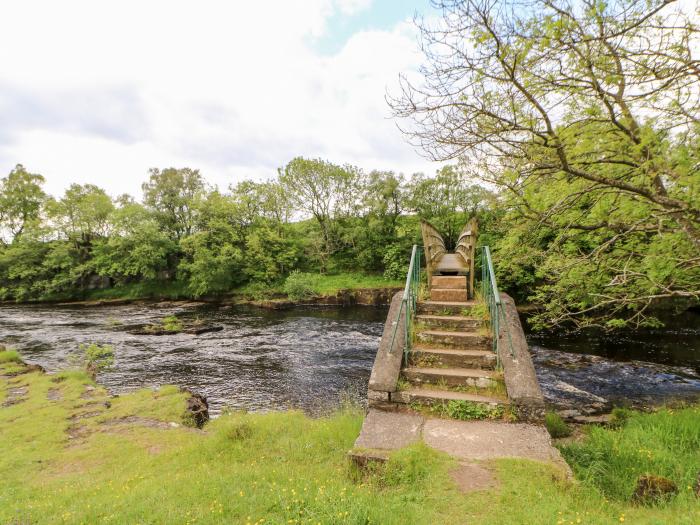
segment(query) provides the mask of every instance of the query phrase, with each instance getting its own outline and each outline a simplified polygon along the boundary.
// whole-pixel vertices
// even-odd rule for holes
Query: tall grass
[[[591,427],[588,437],[584,442],[561,446],[561,452],[572,467],[577,478],[597,488],[607,497],[627,501],[633,492],[639,475],[651,474],[666,477],[675,482],[681,490],[689,491],[696,482],[700,473],[700,406],[678,409],[664,409],[652,414],[630,413],[617,429]]]

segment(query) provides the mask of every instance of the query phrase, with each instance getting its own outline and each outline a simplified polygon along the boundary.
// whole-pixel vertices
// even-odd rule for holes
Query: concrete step
[[[467,296],[466,289],[458,290],[460,289],[442,288],[434,288],[434,287],[430,289],[430,299],[433,301],[467,301]]]
[[[488,369],[495,369],[496,363],[496,354],[489,350],[469,350],[447,349],[433,348],[422,345],[414,345],[409,358],[415,363],[421,363],[421,366],[430,367],[438,367]]]
[[[475,305],[475,301],[468,301],[464,300],[460,301],[438,301],[431,300],[427,301],[418,301],[418,314],[443,315],[451,315],[449,316],[465,315]]]
[[[452,401],[465,401],[485,404],[490,406],[507,405],[509,401],[495,397],[444,390],[424,388],[409,388],[409,389],[392,393],[392,401],[400,403],[417,403],[427,405],[437,404]]]
[[[431,276],[431,288],[448,289],[457,289],[466,291],[467,285],[467,280],[466,276]]]
[[[470,332],[464,332],[440,330],[421,330],[416,333],[416,338],[419,343],[430,345],[435,345],[439,347],[461,349],[486,350],[490,349],[492,345],[491,338],[480,334],[474,331]]]
[[[449,315],[445,316],[441,315],[422,314],[416,316],[416,320],[429,328],[454,330],[457,331],[465,331],[474,330],[484,326],[485,320],[477,318],[458,315]]]
[[[495,372],[489,370],[460,368],[438,368],[408,367],[402,369],[402,374],[413,384],[421,385],[424,384],[436,384],[441,383],[448,387],[469,386],[475,386],[479,388],[486,388],[496,386],[497,376]]]

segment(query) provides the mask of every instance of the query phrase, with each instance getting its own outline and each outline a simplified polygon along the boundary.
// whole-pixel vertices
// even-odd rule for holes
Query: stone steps
[[[411,353],[411,358],[414,362],[425,363],[424,366],[437,367],[459,368],[494,369],[496,362],[496,357],[495,353],[489,350],[472,350],[440,348],[433,348],[420,344],[413,346]]]
[[[457,331],[465,331],[474,330],[484,326],[485,323],[483,319],[458,315],[450,315],[446,316],[427,314],[420,314],[416,316],[416,320],[428,328],[437,329],[447,329]]]
[[[456,316],[461,316],[470,311],[471,308],[475,305],[475,301],[440,301],[431,300],[427,301],[420,301],[417,306],[419,314],[437,315]]]
[[[509,404],[507,400],[495,397],[444,390],[425,388],[412,388],[401,391],[392,394],[392,400],[396,400],[396,402],[408,404],[413,403],[417,403],[425,405],[430,405],[443,403],[451,401],[464,401],[483,404],[491,406],[505,405]]]
[[[458,289],[466,291],[467,281],[467,276],[431,276],[431,288],[448,289]]]
[[[467,300],[467,293],[466,288],[461,289],[447,288],[438,288],[432,287],[430,290],[430,300],[435,301],[459,302]]]
[[[476,332],[463,332],[440,330],[421,330],[416,335],[417,341],[427,345],[434,345],[439,347],[459,349],[475,349],[477,350],[489,348],[491,344],[491,338],[480,334]]]
[[[420,367],[404,367],[402,371],[403,376],[413,384],[443,384],[449,387],[471,386],[481,388],[486,388],[495,387],[499,376],[493,371],[480,369],[462,368],[442,368]]]

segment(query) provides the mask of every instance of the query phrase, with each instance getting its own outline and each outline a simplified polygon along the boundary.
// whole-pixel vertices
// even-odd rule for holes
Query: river
[[[111,370],[99,374],[98,382],[117,394],[144,387],[172,384],[190,388],[207,396],[213,415],[225,407],[258,411],[297,407],[313,414],[332,409],[348,396],[362,401],[387,312],[385,308],[366,307],[324,308],[299,308],[284,311],[178,303],[145,303],[115,306],[0,306],[0,344],[18,349],[27,361],[39,364],[52,372],[66,367],[81,343],[111,344],[115,350],[115,363]],[[700,396],[700,315],[687,313],[668,328],[623,334],[527,335],[538,375],[548,403],[562,409],[576,408],[588,413],[607,409],[612,404],[648,405],[678,398],[688,399]],[[131,328],[158,321],[169,314],[188,320],[200,319],[224,327],[221,331],[197,335],[130,335]]]

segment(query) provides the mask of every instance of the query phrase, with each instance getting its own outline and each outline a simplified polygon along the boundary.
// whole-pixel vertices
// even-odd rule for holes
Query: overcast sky
[[[399,72],[414,71],[421,61],[412,20],[414,13],[434,15],[428,0],[268,0],[257,2],[237,0],[124,0],[109,2],[90,0],[15,0],[0,3],[0,176],[5,176],[18,163],[46,177],[48,192],[58,196],[71,182],[98,184],[113,195],[126,192],[137,195],[150,167],[198,167],[208,181],[222,188],[245,178],[261,179],[274,176],[277,168],[298,155],[354,164],[366,169],[389,169],[410,173],[417,171],[433,172],[438,166],[422,158],[403,138],[390,117],[384,98],[387,89],[395,89]]]

